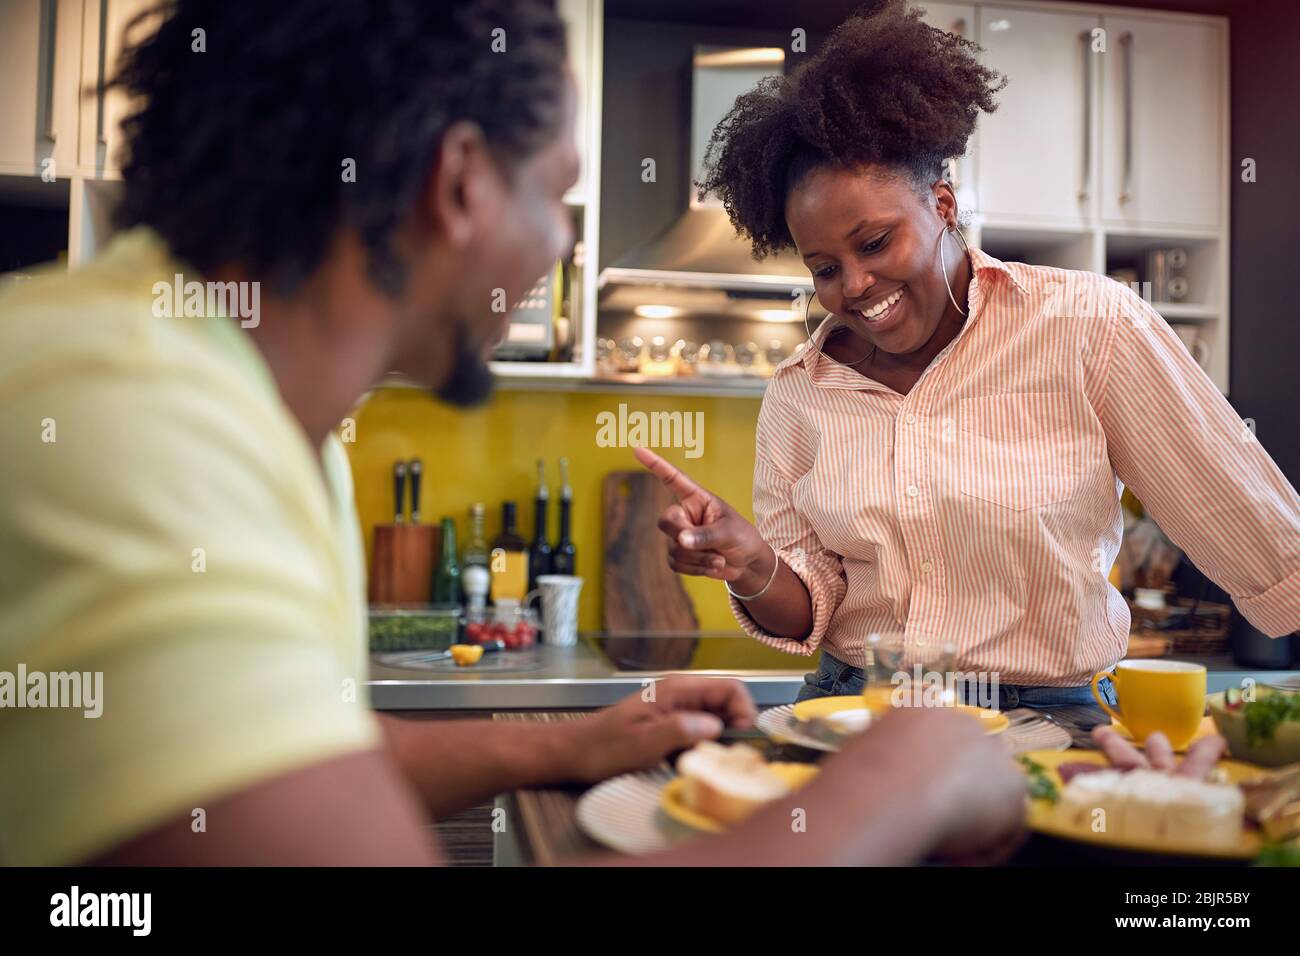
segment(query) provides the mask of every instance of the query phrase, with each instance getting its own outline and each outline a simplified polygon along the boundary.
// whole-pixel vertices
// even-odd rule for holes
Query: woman
[[[926,26],[898,0],[889,0],[875,13],[842,23],[811,62],[740,97],[714,133],[701,190],[716,192],[758,256],[792,246],[807,264],[819,301],[830,313],[803,350],[776,367],[757,424],[753,503],[757,527],[648,451],[637,456],[673,487],[680,501],[661,516],[674,570],[724,580],[741,627],[760,641],[793,653],[823,652],[819,671],[807,677],[799,699],[861,690],[866,637],[874,632],[906,632],[909,670],[938,642],[955,644],[957,670],[996,677],[1001,707],[1091,703],[1089,680],[1125,656],[1129,626],[1128,607],[1106,578],[1121,541],[1120,482],[1130,487],[1169,536],[1229,594],[1252,624],[1275,637],[1300,628],[1300,498],[1163,319],[1128,288],[1097,274],[1000,261],[963,243],[954,193],[941,174],[943,158],[963,154],[979,111],[991,111],[999,77],[979,64],[968,41]]]

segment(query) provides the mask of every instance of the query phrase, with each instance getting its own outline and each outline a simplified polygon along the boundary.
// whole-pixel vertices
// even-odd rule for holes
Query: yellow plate
[[[1203,719],[1201,724],[1192,739],[1193,742],[1206,736],[1214,735],[1218,733],[1212,717],[1207,715]],[[1120,722],[1112,720],[1111,725],[1121,737],[1136,744],[1141,749],[1144,743],[1136,741],[1131,732]],[[1177,753],[1186,753],[1187,746],[1175,749]]]
[[[726,830],[725,825],[688,807],[683,800],[684,779],[678,776],[667,783],[661,792],[660,805],[667,815],[678,822],[697,830],[716,833]],[[812,779],[818,772],[817,765],[794,762],[773,762],[768,765],[790,785],[797,789]]]
[[[1229,859],[1253,859],[1262,847],[1258,832],[1242,827],[1239,841],[1235,846],[1216,848],[1201,848],[1172,845],[1160,842],[1122,839],[1106,833],[1094,832],[1087,824],[1079,825],[1064,814],[1059,805],[1044,799],[1028,800],[1027,824],[1031,830],[1059,838],[1116,849],[1154,854]],[[1041,765],[1058,790],[1063,784],[1056,768],[1061,764],[1075,762],[1109,766],[1109,761],[1100,751],[1076,749],[1062,751],[1035,751],[1020,755]],[[1236,783],[1263,775],[1266,771],[1253,765],[1231,760],[1223,760],[1216,766],[1227,774],[1229,782]]]
[[[862,695],[846,695],[810,699],[794,704],[792,710],[797,720],[809,720],[815,718],[826,718],[833,714],[847,710],[866,709],[867,705]],[[1010,721],[1004,713],[966,705],[955,705],[954,709],[960,712],[967,713],[980,719],[987,734],[996,734],[1004,732],[1010,725]],[[879,711],[875,708],[871,708],[874,714]]]

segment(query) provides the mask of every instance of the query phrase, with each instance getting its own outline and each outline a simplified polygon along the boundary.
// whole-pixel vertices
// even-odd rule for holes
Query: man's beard
[[[457,323],[452,344],[453,359],[449,377],[433,392],[437,398],[452,405],[464,408],[483,404],[492,396],[494,385],[494,379],[491,370],[482,358],[479,350],[471,346],[464,326]]]

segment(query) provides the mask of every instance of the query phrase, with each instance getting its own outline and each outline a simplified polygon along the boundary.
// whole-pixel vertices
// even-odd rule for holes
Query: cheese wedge
[[[1082,774],[1072,778],[1061,793],[1061,810],[1079,827],[1110,834],[1122,842],[1168,845],[1189,848],[1219,848],[1233,845],[1240,839],[1245,805],[1243,794],[1236,786],[1203,782],[1152,770],[1139,769],[1126,772],[1107,770]]]
[[[728,746],[705,740],[682,755],[677,761],[677,771],[683,781],[682,800],[689,808],[721,823],[731,824],[743,819],[765,804],[788,794],[792,787],[769,766],[757,750],[743,742]]]

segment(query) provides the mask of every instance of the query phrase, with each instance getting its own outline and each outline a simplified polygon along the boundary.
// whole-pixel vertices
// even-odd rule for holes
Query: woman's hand
[[[660,515],[658,526],[669,539],[669,565],[677,573],[704,576],[731,582],[740,593],[756,593],[772,578],[775,556],[754,526],[720,498],[697,484],[682,472],[648,449],[636,448],[634,453],[640,463],[664,482],[678,500]]]
[[[1147,739],[1144,752],[1123,737],[1110,725],[1103,724],[1093,728],[1091,736],[1113,766],[1120,770],[1149,769],[1169,771],[1176,775],[1202,781],[1227,751],[1227,742],[1222,736],[1210,735],[1197,739],[1188,746],[1184,760],[1178,762],[1166,736],[1159,732],[1152,733]]]

